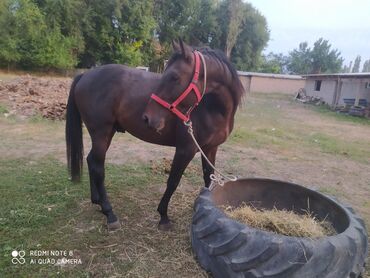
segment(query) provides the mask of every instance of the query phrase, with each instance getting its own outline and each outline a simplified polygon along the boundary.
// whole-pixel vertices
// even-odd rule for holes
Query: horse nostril
[[[149,119],[147,115],[145,113],[142,118],[147,125],[149,124]]]

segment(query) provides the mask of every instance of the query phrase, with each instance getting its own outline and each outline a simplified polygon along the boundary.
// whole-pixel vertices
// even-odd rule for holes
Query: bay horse
[[[88,168],[90,180],[91,203],[101,205],[101,210],[106,217],[109,230],[119,228],[120,224],[109,201],[104,184],[105,174],[105,156],[115,132],[127,132],[144,141],[160,145],[175,147],[175,153],[165,191],[157,210],[160,214],[159,229],[166,230],[171,228],[171,222],[167,213],[169,202],[179,183],[185,169],[198,151],[187,130],[184,121],[192,122],[195,137],[210,161],[214,165],[218,146],[225,141],[233,129],[235,113],[243,95],[244,89],[239,79],[237,72],[224,54],[220,51],[204,48],[196,50],[187,45],[181,39],[177,42],[173,42],[173,54],[170,58],[163,74],[147,72],[115,64],[101,66],[75,77],[69,93],[66,116],[66,138],[68,167],[72,181],[79,181],[82,169],[83,153],[82,122],[86,126],[92,141],[92,147],[87,157]],[[214,171],[202,156],[203,177],[206,187],[210,185],[210,175]]]

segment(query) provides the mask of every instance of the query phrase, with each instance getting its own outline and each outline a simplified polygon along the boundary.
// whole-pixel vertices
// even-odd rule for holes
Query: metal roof
[[[302,75],[303,77],[308,78],[370,78],[370,72],[364,72],[362,73],[341,73],[323,74],[312,74]]]
[[[303,76],[297,75],[280,74],[266,73],[252,72],[238,71],[238,73],[240,76],[259,77],[273,78],[282,79],[290,79],[301,80],[305,78],[301,77]]]

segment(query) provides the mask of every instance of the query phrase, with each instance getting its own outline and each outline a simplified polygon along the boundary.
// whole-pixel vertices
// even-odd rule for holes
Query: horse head
[[[164,128],[167,121],[175,115],[185,122],[189,121],[190,117],[190,113],[197,105],[201,100],[204,93],[204,84],[203,80],[199,80],[200,70],[204,61],[202,54],[184,43],[180,38],[178,42],[172,41],[174,53],[168,62],[155,93],[152,94],[150,99],[143,114],[143,119],[149,127],[159,132]],[[204,78],[204,71],[202,75]],[[203,66],[203,72],[205,67]]]

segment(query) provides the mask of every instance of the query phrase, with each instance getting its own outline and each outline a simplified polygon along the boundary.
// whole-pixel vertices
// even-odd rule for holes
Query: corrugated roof
[[[341,73],[323,74],[311,74],[303,75],[303,77],[308,78],[347,78],[370,78],[370,72],[366,72],[362,73]]]
[[[286,79],[291,79],[300,80],[304,79],[302,76],[298,75],[278,74],[268,73],[248,72],[242,71],[238,71],[238,74],[241,76],[247,76],[254,77],[252,76],[261,77],[271,78]]]

